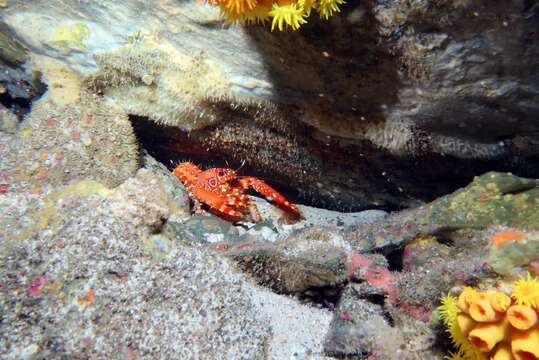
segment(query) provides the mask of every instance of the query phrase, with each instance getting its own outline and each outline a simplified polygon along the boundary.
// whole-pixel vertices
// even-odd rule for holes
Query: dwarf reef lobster
[[[256,222],[260,221],[260,215],[256,206],[244,192],[250,188],[263,195],[267,199],[285,211],[294,218],[301,219],[301,214],[298,208],[290,202],[280,193],[258,178],[249,176],[238,176],[235,170],[228,168],[211,168],[204,171],[191,162],[182,162],[174,168],[173,173],[186,187],[192,200],[195,204],[195,212],[201,213],[201,204],[207,204],[212,212],[228,220],[237,221],[249,221]]]

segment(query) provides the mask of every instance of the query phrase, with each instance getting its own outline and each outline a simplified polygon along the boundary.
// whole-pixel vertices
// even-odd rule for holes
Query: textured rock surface
[[[539,232],[535,231],[524,231],[516,229],[503,229],[496,232],[492,235],[487,260],[488,265],[497,273],[509,276],[524,272],[523,267],[530,272],[537,275],[537,263],[539,259]]]
[[[1,325],[2,358],[20,358],[20,354],[54,357],[71,356],[122,357],[126,356],[191,358],[204,355],[210,358],[262,358],[267,326],[254,312],[244,280],[232,271],[227,263],[196,248],[186,248],[170,240],[161,248],[147,246],[157,218],[147,209],[169,210],[161,200],[165,195],[156,177],[143,170],[135,179],[114,190],[108,190],[102,186],[100,191],[82,193],[77,186],[48,201],[34,214],[18,204],[25,199],[20,193],[2,197],[2,209],[25,224],[30,233],[19,239],[9,234],[0,237],[2,252],[0,256],[1,272],[0,306],[3,317]],[[144,188],[148,197],[134,200],[129,194],[134,194]],[[117,196],[125,197],[123,213],[118,214]],[[133,181],[140,182],[136,190],[130,186]],[[136,215],[134,221],[122,215]]]
[[[18,119],[17,119],[16,115],[9,110],[4,107],[5,106],[0,105],[0,132],[14,133],[16,131],[18,123]]]
[[[420,235],[437,234],[464,229],[486,229],[493,226],[502,225],[526,228],[532,230],[539,229],[539,180],[520,178],[510,174],[490,172],[475,178],[471,184],[449,195],[440,198],[428,204],[415,209],[403,211],[392,215],[372,226],[368,224],[361,224],[344,232],[345,239],[351,243],[354,248],[364,251],[400,246]]]
[[[159,160],[169,160],[172,153],[214,160],[216,156],[239,163],[245,158],[255,171],[299,192],[306,201],[341,209],[359,209],[375,206],[393,209],[412,204],[415,199],[432,199],[488,169],[519,170],[535,178],[539,151],[537,132],[537,66],[537,8],[527,1],[515,0],[493,7],[489,1],[384,1],[350,2],[328,23],[313,20],[299,32],[273,33],[262,27],[225,27],[215,8],[192,1],[179,4],[172,0],[160,0],[148,4],[138,1],[79,3],[66,6],[63,0],[25,2],[10,0],[0,16],[5,25],[5,32],[25,48],[14,57],[32,56],[27,68],[40,71],[45,55],[73,68],[91,89],[116,102],[127,113],[174,126],[176,130],[200,129],[187,138],[184,131],[160,133],[155,127],[141,138],[159,153]],[[434,164],[442,160],[446,154],[443,170]],[[406,161],[394,155],[415,157]]]
[[[408,79],[399,91],[400,114],[411,117],[419,128],[449,137],[466,138],[485,144],[493,144],[500,139],[513,137],[518,134],[527,135],[538,127],[536,119],[538,109],[533,88],[536,81],[532,75],[538,67],[537,56],[539,49],[536,45],[529,46],[529,41],[537,37],[534,29],[538,21],[536,4],[524,1],[512,1],[496,4],[486,1],[440,1],[436,2],[424,0],[412,3],[377,1],[376,17],[380,22],[382,32],[389,34],[401,29],[392,45],[400,50],[405,72]],[[488,156],[488,145],[483,152],[479,151],[473,156]],[[458,144],[454,143],[454,152],[459,153]]]
[[[225,244],[214,245],[214,249],[235,260],[242,269],[252,274],[259,282],[280,292],[291,293],[304,291],[309,288],[340,284],[346,280],[346,265],[350,248],[339,233],[329,229],[312,227],[294,233],[285,239],[274,243],[246,242],[231,245]]]
[[[9,98],[16,101],[24,103],[39,95],[43,90],[42,85],[36,77],[30,72],[21,67],[27,60],[29,55],[28,50],[23,44],[14,37],[8,26],[0,22],[0,98],[3,103]]]
[[[3,180],[9,185],[8,191],[40,192],[79,179],[91,179],[102,182],[108,186],[118,185],[136,171],[138,164],[138,147],[130,124],[125,114],[120,110],[105,103],[100,99],[92,95],[86,95],[82,102],[66,105],[58,105],[50,98],[41,100],[34,104],[32,112],[20,125],[17,133],[12,136],[4,135],[6,139],[0,146],[0,152],[4,157],[0,165]]]
[[[496,143],[499,138],[536,130],[537,105],[534,100],[533,77],[539,48],[531,41],[537,22],[535,8],[524,1],[514,0],[502,6],[491,6],[489,2],[418,1],[413,4],[373,0],[363,5],[348,3],[348,12],[334,20],[333,30],[314,38],[313,32],[327,28],[314,20],[306,32],[271,35],[264,29],[219,28],[222,22],[216,9],[190,1],[180,8],[172,0],[161,0],[148,5],[137,1],[84,3],[66,8],[61,0],[37,1],[21,7],[17,1],[10,1],[2,16],[9,28],[33,51],[46,49],[47,54],[73,64],[82,72],[93,73],[97,65],[104,69],[111,64],[125,76],[132,72],[135,82],[130,89],[155,85],[158,94],[165,96],[160,79],[168,71],[177,76],[189,71],[188,55],[200,53],[207,63],[221,69],[228,99],[246,94],[257,101],[270,100],[304,103],[308,93],[311,107],[301,118],[330,135],[352,138],[371,138],[386,147],[403,147],[407,139],[377,139],[365,125],[381,118],[388,121],[379,130],[397,131],[407,128],[405,120],[412,120],[425,129],[445,130],[444,135],[466,135],[486,143]],[[341,33],[349,29],[362,40],[353,43]],[[203,92],[205,99],[218,98],[224,92]],[[339,114],[328,122],[323,113],[314,109]],[[394,136],[412,138],[413,132],[400,132]],[[324,43],[336,41],[334,49],[324,49]],[[377,37],[387,40],[379,46],[373,40]],[[377,69],[376,77],[363,77]],[[454,118],[466,125],[455,127]],[[33,21],[34,27],[24,26],[29,19]],[[403,124],[389,130],[397,121]],[[365,122],[357,121],[359,116],[366,118]],[[244,54],[238,62],[237,53]],[[179,99],[188,100],[184,93]],[[485,125],[492,130],[483,132]],[[127,50],[128,57],[120,55]]]
[[[159,177],[161,183],[170,200],[170,207],[172,212],[167,220],[172,221],[182,221],[190,218],[191,214],[190,205],[190,200],[184,187],[178,179],[170,173],[170,172],[164,165],[153,158],[144,151],[141,157],[141,165]]]
[[[327,356],[323,353],[323,346],[325,335],[329,329],[331,318],[330,311],[300,304],[295,299],[275,294],[268,289],[253,288],[253,303],[255,310],[260,313],[261,318],[265,319],[271,327],[272,335],[268,342],[269,359],[273,360],[288,359],[310,359],[314,355],[316,359],[323,360],[335,359],[333,357]]]
[[[376,359],[384,360],[401,359],[414,360],[427,359],[441,359],[442,357],[432,352],[432,346],[434,342],[434,336],[430,335],[431,331],[426,324],[417,323],[407,318],[393,320],[393,324],[389,324],[386,312],[382,306],[365,297],[365,293],[358,284],[350,284],[344,290],[338,305],[334,312],[331,328],[325,343],[325,351],[339,358],[344,357],[363,358],[372,353]]]
[[[265,220],[258,224],[231,224],[211,216],[191,217],[187,194],[164,166],[145,154],[140,162],[135,135],[166,166],[185,159],[237,167],[245,159],[242,175],[258,175],[313,204],[349,210],[371,207],[398,209],[451,192],[488,170],[503,170],[538,178],[539,142],[537,5],[531,1],[511,0],[499,5],[487,0],[349,1],[330,22],[311,21],[298,32],[272,33],[263,27],[225,27],[216,9],[193,0],[123,1],[10,0],[0,3],[0,102],[2,106],[0,141],[0,357],[189,357],[269,359],[334,355],[385,358],[434,358],[432,333],[427,324],[441,294],[465,285],[494,283],[499,272],[515,276],[526,271],[539,272],[535,254],[539,222],[538,181],[495,172],[478,177],[471,185],[421,207],[390,215],[338,214],[302,207],[308,220],[288,225],[272,207],[259,203]],[[330,313],[260,289],[248,282],[252,280],[281,292],[302,292],[305,297],[334,293],[318,302],[330,309],[337,300],[331,326]],[[48,86],[43,98],[33,103],[31,115],[21,117],[41,90],[38,78]],[[512,234],[499,246],[499,232]],[[249,276],[235,272],[236,264]],[[512,235],[524,232],[521,242]]]
[[[327,352],[336,356],[345,356],[368,353],[375,355],[377,359],[440,359],[444,356],[437,349],[448,336],[441,332],[436,340],[438,315],[434,310],[439,304],[440,298],[448,293],[457,293],[465,286],[478,286],[487,289],[507,287],[506,278],[525,276],[528,271],[534,273],[537,266],[533,259],[537,258],[535,232],[496,226],[481,230],[466,229],[434,236],[419,236],[405,246],[401,256],[388,256],[397,271],[390,271],[385,264],[371,255],[354,254],[351,263],[354,270],[352,282],[346,286],[337,306],[325,346]],[[398,258],[402,262],[399,267],[394,260]]]
[[[481,230],[483,231],[461,232],[451,237],[452,243],[444,245],[444,239],[440,237],[419,237],[410,244],[406,246],[403,261],[403,271],[395,274],[393,286],[395,287],[394,311],[405,314],[410,317],[419,321],[428,322],[434,309],[438,304],[440,297],[449,292],[454,286],[462,286],[492,279],[497,275],[485,264],[491,230]]]
[[[39,192],[29,193],[23,178],[3,176],[0,180],[0,205],[2,212],[0,219],[0,281],[0,357],[8,359],[43,357],[145,357],[279,359],[321,352],[324,337],[331,318],[328,311],[302,305],[295,301],[256,287],[226,260],[198,246],[204,239],[197,236],[187,242],[184,236],[190,227],[185,223],[189,209],[181,186],[167,170],[145,155],[142,169],[114,189],[92,179],[99,171],[94,168],[80,176],[87,177],[66,186],[51,182]],[[13,164],[10,151],[0,158],[0,167],[9,170]],[[77,169],[81,162],[65,162],[61,167],[68,173]],[[34,148],[34,143],[20,141],[18,150],[28,153]],[[18,141],[17,135],[0,133],[2,143]],[[201,234],[209,229],[200,224],[194,227]],[[48,134],[42,123],[36,129]]]

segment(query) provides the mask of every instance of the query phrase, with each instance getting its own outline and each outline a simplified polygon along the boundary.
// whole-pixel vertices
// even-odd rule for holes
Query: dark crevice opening
[[[528,170],[527,177],[538,177],[537,163],[526,161],[515,163],[515,156],[496,160],[478,160],[460,159],[431,153],[409,158],[397,158],[379,149],[374,149],[368,144],[345,146],[336,144],[334,148],[308,148],[319,153],[309,153],[319,159],[322,168],[311,169],[312,173],[300,178],[286,171],[265,167],[263,163],[251,163],[247,161],[241,170],[240,175],[257,177],[265,181],[294,203],[343,212],[354,212],[370,209],[378,209],[391,212],[417,206],[448,194],[469,184],[475,176],[483,174],[488,171],[509,171],[518,176],[522,176],[522,164]],[[138,140],[151,156],[162,163],[171,171],[181,161],[192,161],[202,168],[221,167],[239,168],[244,160],[257,151],[243,146],[242,142],[226,144],[238,150],[241,155],[213,144],[213,148],[206,146],[205,140],[216,134],[214,130],[229,123],[223,122],[216,126],[190,132],[170,126],[159,125],[146,117],[130,116]],[[401,255],[398,251],[388,259],[393,270],[402,269]],[[246,116],[239,114],[237,118],[233,115],[229,120],[235,127],[241,127]],[[396,249],[388,249],[385,254],[393,253]],[[322,184],[317,183],[321,180],[332,179]],[[267,129],[261,124],[257,124],[262,129]],[[317,141],[307,137],[307,141]],[[247,121],[248,127],[253,125]],[[335,190],[330,185],[336,185]]]
[[[455,353],[458,349],[455,346],[451,338],[448,334],[447,329],[445,325],[442,321],[438,321],[433,324],[432,329],[434,334],[434,338],[433,349],[441,350],[443,354]]]
[[[371,303],[382,306],[384,306],[385,302],[385,296],[382,292],[381,294],[368,294],[367,296],[361,297],[363,298]]]
[[[30,112],[33,102],[39,99],[47,90],[47,85],[37,79],[31,82],[21,80],[17,80],[12,83],[0,82],[0,104],[15,114],[20,122],[24,117],[24,116]],[[22,97],[18,96],[14,96],[10,90],[10,86],[14,86],[17,87],[19,93],[23,92],[28,96]]]
[[[383,248],[379,249],[375,252],[371,253],[378,253],[384,256],[388,263],[388,270],[393,271],[399,272],[403,270],[404,264],[403,265],[404,257],[404,252],[405,248],[401,246],[390,245]]]
[[[404,247],[400,247],[391,251],[385,255],[386,258],[388,262],[388,269],[391,271],[395,271],[399,272],[402,271],[403,267]]]
[[[310,288],[300,293],[295,294],[296,298],[301,302],[305,304],[321,308],[327,309],[333,311],[336,307],[341,297],[344,287],[343,285],[332,285],[334,286],[314,287]]]
[[[244,176],[252,176],[257,177],[263,180],[282,194],[293,203],[298,204],[305,204],[305,198],[302,194],[300,189],[290,186],[285,182],[278,182],[246,163],[225,158],[203,148],[189,148],[190,154],[172,154],[166,151],[168,144],[163,144],[160,137],[151,136],[151,132],[155,129],[158,132],[168,127],[156,124],[146,118],[137,116],[129,116],[133,126],[138,140],[150,155],[158,161],[162,163],[171,171],[180,163],[186,161],[193,162],[203,169],[218,167],[223,167],[235,169],[241,168],[239,175]],[[183,138],[188,139],[190,135],[188,132],[178,132]],[[261,195],[249,190],[249,195],[261,196]],[[179,143],[183,139],[178,139]]]
[[[396,326],[395,325],[395,321],[393,317],[387,309],[384,309],[383,314],[384,317],[388,324],[392,327]]]
[[[29,99],[14,97],[13,98],[4,86],[4,90],[0,92],[0,103],[6,108],[10,110],[21,120],[24,115],[30,111],[31,105],[34,99]]]
[[[451,238],[450,233],[446,232],[440,232],[435,234],[435,240],[440,244],[445,245],[449,247],[453,247],[454,245],[454,240]]]

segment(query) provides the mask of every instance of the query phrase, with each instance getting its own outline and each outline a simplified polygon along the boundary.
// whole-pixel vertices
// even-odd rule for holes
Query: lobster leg
[[[255,204],[250,201],[250,197],[244,193],[245,189],[240,183],[234,182],[232,185],[226,184],[227,188],[224,192],[229,194],[229,204],[235,209],[243,213],[246,220],[257,223],[260,222],[261,218],[260,214]]]
[[[259,212],[258,209],[255,204],[251,203],[248,206],[249,213],[250,219],[251,221],[256,223],[261,221],[261,217]]]
[[[198,215],[203,214],[202,203],[195,198],[193,198],[193,212]]]
[[[200,189],[196,189],[194,195],[200,199],[204,199],[204,203],[210,207],[212,211],[224,216],[235,221],[245,220],[245,216],[240,212],[233,207],[236,202],[235,198],[231,196],[222,195],[214,191],[210,191],[198,188]]]
[[[298,208],[290,202],[281,194],[276,190],[270,186],[265,182],[259,179],[254,177],[245,176],[238,178],[239,184],[245,189],[251,188],[266,197],[267,200],[272,202],[295,217],[301,217],[301,214]]]

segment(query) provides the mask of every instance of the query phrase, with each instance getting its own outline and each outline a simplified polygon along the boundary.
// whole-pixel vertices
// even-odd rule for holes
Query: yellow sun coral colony
[[[518,280],[513,285],[513,291],[511,297],[503,293],[495,291],[480,292],[466,287],[458,297],[449,295],[443,298],[438,309],[441,318],[457,350],[445,359],[486,360],[539,360],[539,280],[529,276]]]
[[[288,28],[294,30],[298,30],[301,26],[307,22],[305,18],[309,17],[312,10],[316,10],[320,17],[325,20],[332,16],[335,12],[340,12],[340,6],[346,2],[343,0],[207,0],[208,3],[218,5],[223,13],[230,23],[250,24],[253,23],[263,23],[267,21],[271,21],[271,28],[272,32],[276,28],[282,31]]]

